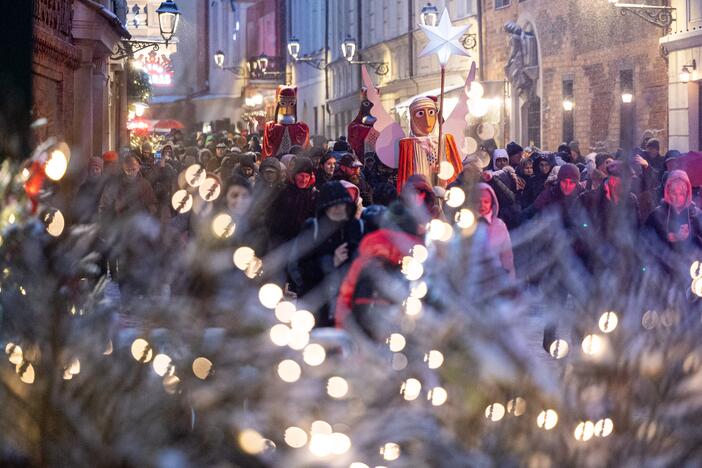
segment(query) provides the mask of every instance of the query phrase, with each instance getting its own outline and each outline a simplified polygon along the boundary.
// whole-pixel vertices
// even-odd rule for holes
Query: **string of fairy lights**
[[[309,310],[298,309],[295,303],[288,300],[278,284],[269,283],[259,286],[258,297],[260,304],[272,313],[277,322],[267,332],[273,346],[290,349],[295,354],[279,361],[275,368],[276,375],[283,382],[291,385],[301,381],[307,368],[320,367],[328,357],[325,347],[313,340],[314,316]],[[475,214],[464,206],[467,196],[461,188],[454,187],[446,191],[443,203],[458,210],[453,224],[433,219],[428,226],[426,245],[416,244],[401,261],[400,270],[410,284],[410,292],[402,305],[404,314],[414,320],[421,319],[429,286],[423,278],[425,273],[424,264],[431,259],[431,243],[448,243],[455,235],[470,236],[475,230]],[[292,425],[277,435],[293,450],[307,448],[310,454],[321,459],[346,455],[352,450],[353,442],[348,434],[334,429],[336,425],[317,419],[308,428]],[[194,164],[181,173],[186,187],[173,194],[172,205],[177,213],[186,213],[193,209],[205,211],[221,196],[221,182],[206,172],[202,166]],[[133,341],[130,348],[132,358],[142,365],[150,365],[156,375],[162,379],[164,391],[173,395],[179,391],[183,369],[178,369],[170,356],[155,349],[147,339],[140,337]],[[16,181],[25,186],[39,172],[53,182],[60,181],[66,173],[70,152],[65,145],[55,145],[35,155],[18,173]],[[585,335],[580,347],[584,357],[595,361],[601,358],[611,346],[611,336],[620,323],[615,311],[606,311],[598,318],[596,331]],[[421,380],[411,376],[401,383],[398,394],[405,401],[417,401],[422,395],[431,406],[440,407],[450,399],[447,390],[440,386],[425,387]],[[27,352],[18,344],[9,341],[3,348],[21,383],[32,385],[37,378],[35,366],[38,352]],[[573,438],[580,442],[611,436],[615,429],[613,418],[605,416],[598,419],[578,421],[573,429]],[[519,418],[527,413],[527,401],[520,396],[504,402],[494,402],[485,407],[485,419],[491,423],[500,423],[508,414]],[[232,257],[233,266],[252,279],[262,276],[263,262],[249,246],[235,248]],[[395,330],[386,337],[385,346],[392,355],[389,366],[396,371],[406,369],[409,359],[403,353],[407,346],[407,336]],[[245,428],[239,432],[237,440],[243,451],[252,454],[261,454],[275,444],[254,428]],[[327,396],[332,400],[350,399],[356,390],[349,379],[341,375],[324,376]],[[60,210],[48,207],[41,214],[47,234],[59,238],[65,229],[65,220]],[[218,238],[229,238],[235,233],[236,223],[228,213],[219,213],[212,218],[212,231]],[[559,423],[558,411],[553,408],[543,408],[536,417],[535,424],[541,430],[552,431]],[[206,357],[199,356],[192,360],[190,370],[199,380],[206,380],[213,374],[214,363]],[[378,447],[378,455],[385,461],[399,460],[402,453],[400,443],[388,441]],[[438,349],[429,349],[422,356],[424,366],[433,371],[438,371],[444,363],[444,354]],[[690,266],[691,292],[702,298],[702,263],[696,261]],[[567,340],[558,338],[550,346],[550,355],[556,360],[563,360],[572,350]],[[63,366],[63,379],[70,380],[81,372],[81,361],[72,356]],[[28,218],[15,207],[15,211],[2,217],[4,227]],[[650,329],[657,318],[649,310],[642,318],[643,328]],[[23,296],[31,294],[23,285],[16,285],[16,291]],[[372,466],[356,460],[349,467],[359,468]],[[73,315],[81,315],[83,311],[73,306],[69,312]],[[103,354],[110,355],[113,350],[111,340]],[[12,272],[5,267],[2,277],[6,280]],[[4,280],[0,292],[7,292]]]

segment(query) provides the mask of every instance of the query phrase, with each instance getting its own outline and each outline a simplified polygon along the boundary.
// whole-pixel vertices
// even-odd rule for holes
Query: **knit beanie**
[[[302,173],[306,173],[313,174],[313,166],[312,162],[309,158],[305,157],[297,157],[295,161],[292,173],[293,176]]]
[[[340,182],[336,181],[325,183],[321,188],[317,200],[316,212],[319,214],[326,209],[335,205],[342,204],[354,206],[354,203],[349,192],[346,189]]]
[[[518,144],[515,142],[509,142],[511,143],[507,144],[506,149],[508,156],[510,157],[517,154],[521,152],[523,152],[523,148]]]
[[[580,178],[580,172],[577,166],[568,162],[567,164],[561,165],[558,174],[558,182],[562,181],[566,179],[571,179],[575,181],[575,182],[579,182]]]
[[[349,152],[352,150],[345,136],[340,136],[338,142],[337,140],[333,146],[333,151],[345,152]]]
[[[118,160],[118,153],[115,151],[108,151],[104,153],[103,154],[102,158],[104,162],[114,162]]]
[[[88,165],[88,169],[98,168],[102,171],[103,170],[104,162],[102,158],[98,157],[90,157]]]

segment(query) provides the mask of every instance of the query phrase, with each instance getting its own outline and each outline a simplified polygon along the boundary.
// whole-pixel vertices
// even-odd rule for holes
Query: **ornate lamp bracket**
[[[615,3],[614,6],[617,7],[622,15],[626,15],[628,13],[636,15],[649,23],[666,30],[670,27],[675,18],[674,17],[675,8],[670,6],[659,5],[646,5],[626,3]]]

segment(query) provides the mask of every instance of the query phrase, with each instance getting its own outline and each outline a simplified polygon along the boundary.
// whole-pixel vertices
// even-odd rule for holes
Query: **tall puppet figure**
[[[278,157],[287,153],[292,146],[300,146],[306,149],[309,145],[309,127],[303,122],[297,122],[297,88],[279,85],[276,91],[277,104],[273,121],[270,121],[265,124],[262,148],[262,159],[274,156]]]
[[[347,133],[349,142],[358,159],[362,161],[366,153],[375,151],[375,143],[379,133],[372,128],[377,120],[371,113],[374,104],[368,98],[367,89],[364,85],[361,90],[361,102],[359,112],[352,122],[348,124]]]
[[[441,145],[439,145],[439,111],[436,97],[426,96],[416,98],[409,106],[410,136],[406,135],[403,129],[383,107],[376,89],[371,87],[372,82],[365,66],[362,70],[363,80],[368,89],[367,95],[372,104],[372,115],[377,118],[373,129],[379,133],[376,143],[376,153],[385,166],[398,169],[397,189],[399,194],[409,177],[415,174],[423,174],[432,185],[447,185],[454,181],[463,170],[463,161],[468,155],[464,145],[460,151],[456,144],[455,135],[464,140],[465,119],[468,112],[468,99],[461,98],[442,126],[444,131]],[[473,63],[464,86],[466,96],[476,73],[476,67]]]
[[[443,155],[439,155],[438,132],[438,117],[437,98],[433,97],[420,97],[414,100],[409,107],[410,121],[410,136],[399,141],[398,175],[398,193],[412,174],[423,174],[432,185],[439,185],[440,161],[447,161],[454,169],[441,179],[447,184],[453,182],[463,170],[462,158],[456,146],[454,136],[450,134],[443,134]]]

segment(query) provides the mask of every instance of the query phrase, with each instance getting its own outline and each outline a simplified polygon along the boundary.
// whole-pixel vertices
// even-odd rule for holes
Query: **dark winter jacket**
[[[408,297],[409,283],[401,273],[402,258],[408,255],[414,246],[422,243],[421,238],[404,232],[385,229],[380,229],[364,238],[359,248],[359,256],[352,264],[341,286],[337,303],[335,319],[338,327],[343,327],[350,315],[360,327],[371,337],[378,338],[376,328],[372,323],[389,307],[397,307]]]
[[[102,176],[98,178],[88,177],[85,181],[79,188],[72,205],[72,217],[74,223],[83,224],[88,224],[96,222],[98,217],[98,210],[101,197],[106,184],[106,178]]]
[[[288,266],[289,275],[293,282],[294,290],[308,306],[317,311],[317,326],[328,326],[333,324],[332,317],[333,307],[340,283],[348,267],[355,257],[364,232],[363,223],[353,217],[356,207],[348,191],[338,182],[330,182],[323,187],[318,196],[316,215],[306,221],[300,234],[295,241]],[[325,209],[338,204],[347,205],[348,220],[343,222],[332,222],[325,214]],[[334,257],[336,249],[343,244],[347,244],[349,258],[339,266],[334,266]]]
[[[362,199],[363,206],[369,206],[373,204],[373,190],[371,187],[362,175],[358,177],[350,177],[346,175],[340,170],[338,170],[331,179],[336,181],[345,180],[355,185],[359,188]]]
[[[294,182],[288,182],[278,195],[272,205],[270,210],[267,214],[267,223],[271,237],[271,242],[276,246],[292,240],[298,235],[305,220],[312,216],[315,211],[315,204],[317,192],[313,185],[303,189],[298,188]]]
[[[577,185],[575,191],[568,197],[564,196],[558,183],[554,184],[542,191],[533,204],[523,212],[523,216],[528,219],[545,210],[557,210],[562,217],[564,223],[564,227],[568,228],[573,226],[576,222],[574,216],[578,207],[578,196],[584,191],[580,185]]]
[[[106,219],[109,221],[118,217],[122,217],[140,212],[145,212],[152,215],[157,215],[157,199],[151,186],[147,180],[140,175],[130,178],[122,174],[106,185],[100,200],[99,213],[100,219]]]

